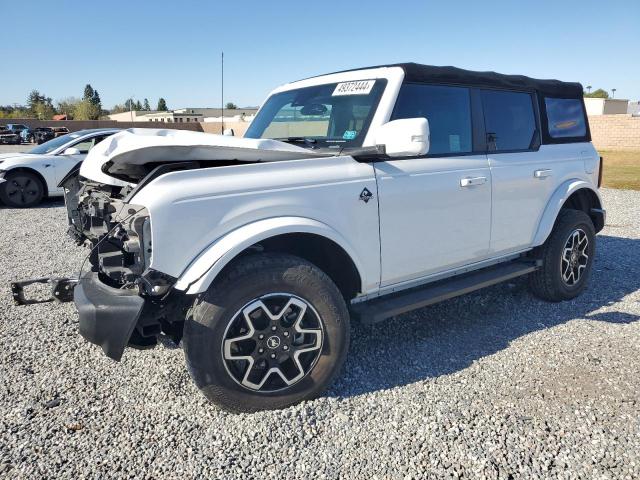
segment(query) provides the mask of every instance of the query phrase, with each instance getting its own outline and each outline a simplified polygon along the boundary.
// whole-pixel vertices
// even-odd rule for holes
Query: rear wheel
[[[44,186],[38,176],[30,172],[22,171],[17,171],[13,172],[8,172],[5,177],[5,182],[0,183],[0,199],[8,206],[16,208],[26,208],[35,206],[40,203],[44,195]]]
[[[533,253],[543,261],[540,269],[530,275],[530,286],[533,293],[542,299],[556,302],[573,298],[583,292],[587,285],[595,253],[595,229],[589,216],[582,211],[570,209],[561,210],[555,223],[554,228],[546,242]]]
[[[241,258],[221,275],[203,296],[195,302],[185,323],[184,344],[188,368],[196,384],[210,401],[228,410],[246,412],[284,407],[320,395],[334,379],[345,359],[349,341],[349,316],[343,296],[328,276],[314,265],[300,258],[288,255],[267,253]]]

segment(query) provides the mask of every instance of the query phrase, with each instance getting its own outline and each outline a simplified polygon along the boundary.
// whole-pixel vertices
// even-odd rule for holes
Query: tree
[[[87,84],[84,89],[83,101],[84,100],[92,100],[94,96],[94,90],[91,86],[90,84]]]
[[[100,117],[101,109],[92,102],[91,99],[84,99],[77,104],[73,115],[75,120],[96,120]]]
[[[158,101],[157,108],[158,111],[168,111],[167,105],[165,99],[161,97]]]
[[[225,106],[226,109],[233,110],[238,108],[237,105],[231,102],[228,102]]]
[[[134,110],[137,111],[141,111],[143,110],[141,102],[139,100],[135,102],[134,106]]]
[[[30,116],[31,115],[41,119],[50,119],[56,112],[53,106],[51,98],[42,94],[37,90],[32,90],[29,94],[27,101]]]
[[[609,98],[609,94],[604,90],[602,89],[598,89],[594,91],[589,93],[585,93],[583,97],[594,98],[602,98],[606,99]]]
[[[93,97],[92,95],[91,101],[93,104],[101,108],[101,100],[99,94],[97,90],[94,90]]]
[[[125,104],[117,104],[111,109],[110,113],[113,114],[125,112],[129,110]]]
[[[146,111],[150,111],[151,110],[149,102],[147,98],[145,98],[144,101],[142,110]]]
[[[59,113],[67,115],[67,118],[71,120],[75,118],[75,113],[77,106],[81,103],[80,99],[73,97],[69,97],[58,101],[57,104],[57,110]]]

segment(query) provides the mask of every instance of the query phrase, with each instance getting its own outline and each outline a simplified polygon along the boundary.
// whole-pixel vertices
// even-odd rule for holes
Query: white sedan
[[[0,200],[8,206],[22,208],[35,206],[45,197],[63,195],[63,189],[58,186],[59,182],[73,169],[82,162],[91,148],[109,136],[119,131],[119,129],[91,129],[79,131],[55,138],[38,146],[27,152],[19,153],[9,153],[0,155]]]

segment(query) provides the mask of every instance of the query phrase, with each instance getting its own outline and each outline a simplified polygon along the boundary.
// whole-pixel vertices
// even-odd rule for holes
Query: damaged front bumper
[[[88,247],[88,271],[75,278],[42,278],[13,282],[11,286],[15,304],[22,305],[54,301],[65,302],[74,301],[79,317],[79,332],[86,340],[100,346],[109,358],[120,360],[126,347],[150,348],[156,345],[160,334],[164,333],[178,343],[182,335],[185,299],[183,293],[172,289],[177,279],[150,268],[152,252],[150,218],[145,207],[128,203],[125,192],[93,182],[79,180],[76,176],[65,183],[65,200],[68,213],[69,231],[78,244]],[[43,288],[43,284],[51,286],[49,298],[35,298],[26,294],[32,289]]]
[[[96,272],[89,272],[81,277],[74,290],[74,300],[79,316],[79,330],[81,335],[90,342],[100,346],[108,357],[118,361],[120,360],[137,324],[145,305],[145,301],[135,290],[110,287],[101,282]]]

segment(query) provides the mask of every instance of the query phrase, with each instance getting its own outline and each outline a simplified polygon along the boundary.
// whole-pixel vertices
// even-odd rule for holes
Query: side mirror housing
[[[74,147],[70,147],[66,149],[65,149],[62,154],[66,156],[67,155],[77,155],[81,153],[80,150]]]
[[[390,157],[415,156],[423,155],[428,153],[430,144],[429,138],[430,134],[428,120],[425,118],[411,118],[394,120],[380,126],[376,134],[375,139],[376,145],[384,145],[386,154]]]
[[[223,131],[223,135],[226,136],[235,136],[235,133],[233,129],[226,129]]]

